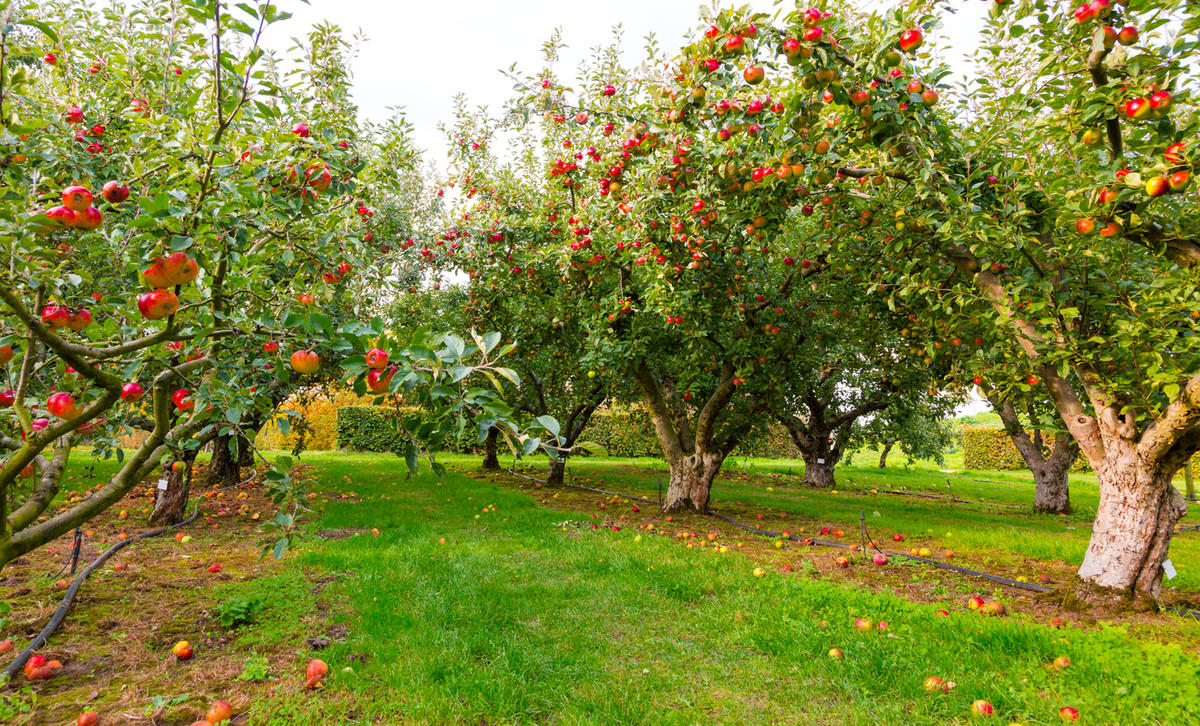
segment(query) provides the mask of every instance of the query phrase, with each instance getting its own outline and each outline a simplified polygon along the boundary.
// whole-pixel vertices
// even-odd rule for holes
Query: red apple
[[[90,206],[76,213],[74,226],[86,230],[93,230],[99,228],[103,221],[103,215],[95,206]]]
[[[330,187],[332,180],[329,167],[322,163],[317,163],[309,167],[305,173],[306,180],[310,187],[320,192],[324,192]]]
[[[325,662],[319,659],[311,659],[307,665],[306,670],[306,678],[323,678],[329,673],[329,667]]]
[[[87,711],[82,713],[77,717],[76,726],[98,726],[100,722],[99,716],[96,711]]]
[[[973,702],[971,709],[973,713],[981,717],[989,718],[995,715],[995,709],[987,700],[977,700]]]
[[[301,122],[295,124],[290,132],[301,138],[305,138],[309,137],[310,133],[309,129],[305,123]]]
[[[1095,227],[1094,220],[1087,218],[1081,218],[1076,220],[1075,224],[1075,228],[1078,233],[1084,235],[1089,235],[1094,231]]]
[[[377,348],[373,348],[366,353],[365,360],[368,367],[376,370],[384,368],[388,363],[389,358],[387,352]]]
[[[144,388],[138,382],[128,382],[122,386],[120,395],[123,401],[130,402],[137,402],[144,396]]]
[[[864,618],[857,618],[853,624],[856,629],[864,632],[872,630],[874,628],[874,624],[871,620]]]
[[[840,649],[834,648],[829,650],[828,655],[831,659],[837,660],[841,660],[843,657],[843,653]]]
[[[1162,176],[1156,176],[1151,178],[1146,182],[1145,187],[1146,194],[1151,197],[1157,197],[1166,194],[1170,189],[1170,184],[1167,178]]]
[[[11,345],[5,344],[0,346],[0,365],[5,365],[12,360],[14,353]]]
[[[68,392],[59,392],[51,395],[47,400],[46,407],[50,414],[54,415],[55,417],[68,420],[76,418],[80,413],[75,400]]]
[[[1156,115],[1162,116],[1171,107],[1172,101],[1172,97],[1170,93],[1166,91],[1159,91],[1152,94],[1149,98],[1149,105]]]
[[[985,604],[983,599],[978,596],[973,596],[967,600],[967,606],[972,610],[977,610]]]
[[[166,288],[171,287],[172,283],[165,270],[163,258],[154,258],[151,265],[142,272],[143,283],[152,288]]]
[[[902,534],[897,533],[893,535],[893,540],[897,542],[905,541],[904,540],[904,538]]]
[[[1186,148],[1186,143],[1178,142],[1168,146],[1164,154],[1164,158],[1169,164],[1176,165],[1185,163],[1184,152]]]
[[[1069,706],[1065,706],[1060,709],[1059,714],[1061,721],[1074,721],[1078,720],[1080,715],[1078,710]]]
[[[1172,173],[1168,179],[1168,184],[1171,190],[1177,192],[1182,191],[1188,187],[1190,182],[1190,175],[1188,171],[1183,170]]]
[[[109,203],[119,203],[128,199],[130,192],[129,187],[121,184],[114,180],[110,180],[103,185],[102,190],[102,195]]]
[[[41,316],[41,322],[46,326],[55,330],[67,327],[70,321],[70,313],[68,309],[51,302],[50,304],[44,307]]]
[[[921,94],[922,102],[927,106],[933,106],[939,101],[939,95],[933,88],[926,88]]]
[[[1124,108],[1125,112],[1130,118],[1137,120],[1145,119],[1151,115],[1153,109],[1148,99],[1140,97],[1126,101]]]
[[[949,691],[949,687],[945,680],[937,676],[930,676],[925,680],[924,685],[926,691],[930,693],[941,692],[945,693]]]
[[[763,67],[751,65],[746,67],[743,73],[746,82],[752,85],[756,85],[762,82],[766,76]]]
[[[874,553],[873,560],[874,564],[881,566],[888,564],[888,557],[881,552]]]
[[[899,40],[899,47],[906,52],[912,52],[919,48],[923,42],[923,32],[919,29],[909,29],[902,33]]]
[[[279,346],[278,342],[273,341],[269,341],[263,344],[263,349],[265,353],[272,354],[279,350]]]
[[[93,200],[93,195],[87,188],[80,185],[72,185],[65,188],[62,193],[63,206],[77,212],[82,211],[91,205]]]
[[[49,208],[44,215],[55,225],[59,227],[67,227],[74,226],[77,220],[77,213],[65,206],[57,206]]]
[[[195,280],[199,273],[199,267],[195,260],[188,257],[185,252],[179,251],[167,255],[162,261],[162,271],[171,284],[178,285],[185,285]]]
[[[158,289],[138,295],[137,306],[140,313],[148,320],[158,320],[174,314],[179,309],[179,302],[177,297],[172,291],[164,289]]]
[[[383,393],[389,391],[389,385],[397,369],[393,366],[385,371],[372,369],[368,373],[366,379],[367,388],[371,391],[377,393]]]
[[[214,725],[222,722],[231,720],[233,716],[233,711],[231,705],[225,701],[217,701],[206,711],[205,719]]]
[[[1118,41],[1123,45],[1131,45],[1137,42],[1139,38],[1139,33],[1137,28],[1133,26],[1126,26],[1119,31],[1117,35]]]
[[[1053,661],[1053,666],[1060,668],[1064,668],[1070,666],[1072,663],[1069,657],[1064,656],[1060,656]]]
[[[290,362],[293,369],[297,372],[303,374],[311,374],[317,371],[320,363],[320,359],[317,353],[311,350],[297,350],[290,356]]]
[[[191,391],[187,389],[177,389],[172,395],[172,401],[179,411],[186,412],[194,410],[195,406],[195,402],[191,397]]]
[[[193,649],[188,641],[179,641],[172,647],[172,653],[180,660],[187,660],[191,658],[194,653]]]

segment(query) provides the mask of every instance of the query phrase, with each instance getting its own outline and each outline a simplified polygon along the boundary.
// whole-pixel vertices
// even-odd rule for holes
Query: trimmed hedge
[[[279,411],[289,410],[298,412],[304,416],[310,428],[305,439],[305,449],[313,451],[326,451],[335,449],[337,445],[337,431],[336,422],[338,408],[349,405],[364,405],[368,398],[360,397],[349,391],[339,389],[312,399],[305,404],[293,399],[286,401],[279,407]],[[289,426],[287,434],[283,434],[275,422],[270,422],[260,430],[256,439],[256,444],[259,448],[271,450],[291,450],[295,445],[297,437],[296,426]]]
[[[611,457],[658,457],[662,454],[649,417],[641,405],[627,407],[614,407],[598,411],[593,415],[581,436],[581,440],[598,444],[605,447]],[[772,424],[767,432],[758,432],[737,446],[733,454],[737,456],[793,459],[801,457],[786,430],[778,424]]]
[[[403,444],[396,436],[396,417],[398,413],[407,419],[415,415],[422,422],[424,413],[419,409],[406,407],[399,410],[378,406],[344,406],[337,409],[336,420],[337,448],[358,451],[385,453],[389,452],[398,453],[403,450]],[[445,449],[457,453],[471,453],[478,447],[478,428],[469,425],[460,437]]]
[[[963,468],[970,470],[1020,470],[1027,469],[1027,465],[1013,443],[1011,438],[1002,427],[988,426],[961,426],[963,457]],[[1069,471],[1090,471],[1090,466],[1084,457],[1078,456]]]

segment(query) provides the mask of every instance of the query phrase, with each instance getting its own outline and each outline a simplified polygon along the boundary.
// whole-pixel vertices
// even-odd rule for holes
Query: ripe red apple
[[[1038,384],[1039,380],[1037,376],[1032,376],[1032,375],[1027,378],[1027,383],[1032,386]]]
[[[171,287],[172,283],[166,273],[163,262],[163,258],[154,258],[151,265],[145,269],[142,273],[143,282],[148,286],[155,289]]]
[[[786,38],[782,47],[784,54],[790,58],[791,57],[796,55],[800,52],[801,46],[798,40],[794,38]]]
[[[324,192],[331,186],[332,179],[329,167],[323,163],[312,164],[306,171],[305,175],[308,185],[319,192]]]
[[[82,713],[77,717],[76,726],[98,726],[100,722],[99,716],[96,711],[87,711]]]
[[[1156,116],[1160,116],[1166,113],[1172,105],[1172,97],[1170,93],[1166,91],[1159,91],[1152,94],[1149,98],[1149,104]]]
[[[5,344],[0,346],[0,365],[5,365],[12,360],[14,353],[11,345]]]
[[[1183,170],[1172,173],[1168,179],[1168,184],[1171,190],[1177,192],[1182,191],[1188,187],[1190,182],[1190,175],[1188,171]]]
[[[306,678],[323,678],[329,673],[329,667],[325,662],[319,659],[311,659],[306,667]]]
[[[1095,227],[1094,219],[1086,218],[1081,218],[1075,221],[1075,228],[1078,233],[1084,235],[1089,235],[1094,231]]]
[[[763,68],[759,66],[750,65],[744,70],[743,74],[746,82],[752,85],[756,85],[762,82],[765,77],[765,72]]]
[[[836,558],[834,562],[837,567],[844,568],[849,568],[850,561],[845,557],[840,556]]]
[[[905,541],[904,540],[904,538],[902,534],[897,533],[893,535],[893,540],[897,542]]]
[[[977,610],[985,604],[983,599],[978,596],[973,596],[967,600],[967,606],[972,610]]]
[[[368,367],[376,370],[384,368],[387,364],[389,359],[387,352],[377,348],[373,348],[366,353],[365,360]]]
[[[193,656],[194,652],[192,647],[188,641],[179,641],[172,647],[172,653],[180,660],[188,660]]]
[[[186,412],[194,410],[195,406],[195,402],[191,397],[191,392],[187,389],[177,389],[172,395],[172,402],[179,411]]]
[[[1104,26],[1100,29],[1103,39],[1103,44],[1106,49],[1111,49],[1116,45],[1118,38],[1118,34],[1115,28],[1108,26]]]
[[[949,691],[949,687],[945,680],[937,676],[929,676],[924,682],[925,690],[930,693],[941,692],[945,693]]]
[[[189,257],[182,250],[168,255],[161,261],[163,273],[171,284],[180,285],[185,285],[195,280],[199,273],[199,267],[195,260]]]
[[[177,297],[172,291],[164,289],[157,289],[139,295],[137,299],[137,306],[140,313],[148,320],[158,320],[174,314],[179,309],[179,302]]]
[[[6,390],[0,391],[0,409],[11,407],[15,401],[15,391],[10,389]]]
[[[265,353],[272,354],[279,350],[279,346],[278,342],[273,341],[269,341],[263,344],[263,349]]]
[[[114,180],[110,180],[103,185],[102,190],[102,196],[109,202],[115,204],[125,201],[130,196],[130,190],[127,185],[123,185]]]
[[[1069,706],[1065,706],[1060,709],[1059,714],[1061,721],[1074,721],[1078,720],[1080,715],[1078,710]]]
[[[290,356],[290,363],[294,371],[303,374],[310,374],[314,373],[318,370],[320,362],[319,354],[311,350],[297,350]]]
[[[124,402],[135,402],[140,400],[144,394],[144,388],[138,382],[128,382],[121,387],[121,397]]]
[[[1137,28],[1133,26],[1126,26],[1119,31],[1117,35],[1118,41],[1123,45],[1131,45],[1137,42],[1139,38],[1139,33]]]
[[[46,407],[50,414],[58,418],[67,420],[76,418],[80,413],[75,400],[72,395],[66,392],[59,392],[51,395],[47,400]]]
[[[912,52],[919,48],[923,42],[923,32],[919,29],[909,29],[902,33],[899,40],[899,47],[905,52]]]
[[[1147,195],[1151,197],[1158,197],[1167,193],[1170,189],[1170,184],[1167,178],[1162,176],[1156,176],[1151,178],[1146,182],[1145,189]]]
[[[301,138],[305,138],[309,137],[310,133],[308,126],[305,123],[301,122],[295,124],[290,132]]]
[[[857,618],[853,624],[856,629],[863,632],[869,631],[874,628],[874,624],[871,620],[864,618]]]
[[[383,393],[388,391],[390,383],[396,371],[395,365],[385,371],[372,369],[368,373],[366,379],[366,384],[369,390],[376,393]]]
[[[995,709],[987,700],[977,700],[973,702],[971,709],[974,714],[985,718],[989,718],[995,715]]]
[[[824,30],[819,27],[811,27],[806,28],[802,36],[805,41],[810,42],[818,42],[823,38]]]
[[[91,324],[93,318],[89,310],[85,308],[81,308],[76,311],[69,313],[68,318],[67,326],[71,331],[79,332]]]
[[[44,307],[41,316],[41,322],[48,327],[55,330],[67,327],[70,321],[70,313],[67,308],[60,306],[55,303],[51,303]]]
[[[1178,142],[1168,146],[1164,154],[1164,158],[1169,164],[1176,165],[1185,163],[1185,158],[1183,153],[1186,148],[1186,143]]]
[[[95,206],[90,206],[76,213],[74,226],[86,230],[93,230],[99,228],[103,221],[103,215]]]
[[[63,206],[73,211],[79,212],[92,205],[93,195],[87,188],[80,185],[72,185],[65,188],[62,193]]]
[[[53,224],[59,227],[73,227],[77,220],[77,213],[65,206],[60,206],[52,207],[45,212],[46,218]]]
[[[731,35],[726,38],[724,46],[726,51],[732,53],[740,52],[744,46],[744,42],[743,38],[737,35]]]
[[[214,725],[224,721],[229,721],[233,716],[233,710],[230,704],[225,701],[217,701],[206,711],[205,719]]]
[[[1130,118],[1137,120],[1141,120],[1150,116],[1153,110],[1148,99],[1140,97],[1126,101],[1124,108],[1125,112]]]
[[[829,650],[828,655],[831,659],[839,660],[843,659],[843,653],[840,649],[834,648]]]
[[[1068,657],[1064,656],[1060,656],[1053,661],[1053,666],[1060,668],[1064,668],[1070,666],[1072,662]]]
[[[874,553],[873,560],[874,564],[881,566],[888,564],[888,557],[881,552]]]
[[[939,95],[933,88],[926,88],[921,94],[922,102],[927,106],[933,106],[939,101]]]

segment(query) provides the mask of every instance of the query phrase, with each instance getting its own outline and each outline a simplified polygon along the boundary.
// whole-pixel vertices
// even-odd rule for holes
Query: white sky
[[[283,52],[316,22],[327,21],[337,24],[349,36],[361,30],[366,38],[353,65],[355,98],[363,115],[374,120],[388,117],[390,107],[403,106],[416,129],[416,144],[428,152],[427,158],[441,169],[445,148],[436,124],[451,117],[453,95],[464,92],[473,106],[485,105],[498,110],[513,89],[498,70],[515,63],[522,69],[539,69],[541,45],[559,27],[568,46],[560,68],[573,71],[590,48],[609,43],[613,26],[622,25],[629,62],[642,59],[643,38],[653,32],[664,49],[678,48],[686,35],[699,24],[702,3],[695,0],[429,0],[313,0],[309,6],[298,0],[279,0],[280,8],[294,13],[294,18],[269,30],[264,44]],[[961,50],[972,50],[979,23],[992,0],[960,0],[963,10],[947,19],[941,34],[956,41],[970,42]],[[748,0],[752,7],[768,13],[778,7],[772,0]],[[891,6],[896,0],[859,0],[865,5]]]

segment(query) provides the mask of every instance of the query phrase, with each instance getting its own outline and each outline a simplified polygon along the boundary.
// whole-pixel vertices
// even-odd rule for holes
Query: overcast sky
[[[440,168],[445,150],[436,124],[451,117],[453,95],[463,91],[473,104],[500,108],[512,87],[498,71],[515,63],[522,69],[539,69],[541,45],[559,27],[568,46],[561,67],[573,71],[589,48],[609,43],[613,26],[622,25],[629,62],[641,60],[644,36],[653,32],[664,49],[679,48],[682,39],[699,23],[701,3],[696,0],[420,0],[313,0],[309,6],[297,0],[280,0],[279,6],[294,13],[293,20],[276,25],[265,40],[267,46],[282,51],[318,21],[337,23],[348,36],[361,30],[365,36],[353,65],[355,98],[364,116],[374,119],[387,118],[390,107],[403,106],[416,129],[416,142]],[[963,10],[949,18],[942,34],[963,43],[962,50],[972,49],[978,25],[991,0],[961,0]],[[770,13],[776,5],[771,0],[750,0],[750,6]],[[867,5],[891,5],[895,0],[859,0]]]

